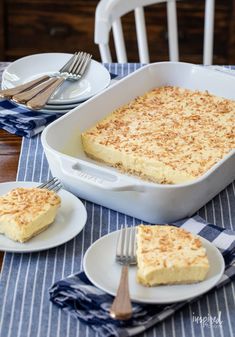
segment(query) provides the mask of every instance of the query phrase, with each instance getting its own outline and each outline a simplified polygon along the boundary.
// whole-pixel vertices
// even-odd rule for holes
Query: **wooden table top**
[[[22,138],[15,135],[13,135],[3,130],[0,130],[0,182],[15,181],[16,179],[17,170]],[[1,270],[3,255],[4,253],[0,251],[0,268]]]

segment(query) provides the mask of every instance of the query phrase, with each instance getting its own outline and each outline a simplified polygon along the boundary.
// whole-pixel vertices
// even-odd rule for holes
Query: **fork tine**
[[[92,55],[85,53],[83,53],[82,61],[81,62],[76,68],[74,71],[75,74],[79,76],[82,76],[84,72],[87,67],[88,63],[90,60],[92,56]]]
[[[44,188],[46,185],[51,183],[55,181],[55,179],[56,179],[58,178],[54,177],[53,178],[46,182],[39,185],[38,188]]]
[[[135,264],[136,262],[136,229],[135,227],[131,227],[129,228],[125,226],[122,226],[120,232],[119,230],[119,234],[116,247],[116,261],[122,264]]]
[[[52,191],[57,192],[62,188],[62,184],[60,183],[58,183],[58,184],[50,188],[47,188]]]
[[[74,73],[74,69],[76,69],[77,65],[80,64],[81,60],[82,62],[82,52],[79,52],[76,56],[73,62],[66,71],[69,73]]]
[[[75,52],[71,58],[70,57],[66,64],[65,63],[59,71],[61,74],[61,72],[65,72],[66,70],[70,65],[70,64],[74,64],[73,63],[76,59],[77,54],[78,56],[78,52]]]
[[[90,55],[89,53],[86,58],[80,71],[80,76],[82,76],[87,68],[88,65],[92,57],[91,53]]]
[[[118,236],[118,239],[116,249],[116,258],[117,260],[122,258],[121,257],[123,256],[124,248],[124,233],[123,226],[122,226]]]
[[[78,74],[79,74],[79,72],[83,64],[86,57],[86,53],[82,52],[80,64],[79,62],[73,70],[73,73]]]
[[[83,52],[79,52],[76,59],[75,60],[75,61],[68,70],[67,72],[70,74],[73,74],[71,75],[75,74],[75,71],[77,68],[81,63],[82,61],[83,63]]]
[[[52,185],[51,186],[47,186],[46,189],[56,192],[60,189],[62,188],[62,184],[58,181],[59,182],[56,182]]]
[[[126,262],[130,262],[127,260],[129,260],[130,252],[130,229],[127,227],[125,227],[125,254],[124,258],[126,259]]]
[[[47,189],[49,190],[53,190],[55,192],[59,191],[62,187],[62,184],[58,178],[55,177],[49,180],[49,181],[42,184],[37,187],[40,188]]]
[[[131,234],[130,243],[131,241],[130,246],[130,251],[131,249],[130,256],[131,262],[136,260],[136,229],[135,227],[131,227],[131,231],[130,229]]]

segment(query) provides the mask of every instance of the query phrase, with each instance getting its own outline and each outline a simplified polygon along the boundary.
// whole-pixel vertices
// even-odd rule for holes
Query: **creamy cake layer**
[[[202,175],[235,147],[235,102],[230,100],[215,96],[208,93],[168,86],[154,89],[126,105],[121,107],[81,135],[84,150],[89,157],[118,168],[125,172],[137,175],[144,179],[159,183],[166,183],[175,184],[190,181]]]
[[[0,196],[0,233],[4,234],[11,239],[20,242],[25,242],[45,229],[54,221],[57,210],[61,203],[61,199],[55,192],[44,189],[34,188],[16,188],[5,194],[7,195]]]
[[[206,253],[206,251],[199,238],[184,230],[184,229],[166,225],[155,225],[151,226],[147,225],[139,225],[137,232],[137,261],[138,267],[137,278],[138,282],[146,286],[152,286],[162,284],[167,284],[190,283],[201,281],[205,278],[209,268],[209,262]]]

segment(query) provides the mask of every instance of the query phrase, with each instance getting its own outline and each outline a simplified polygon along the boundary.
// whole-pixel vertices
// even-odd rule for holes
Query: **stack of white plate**
[[[48,113],[66,113],[78,105],[96,94],[109,85],[110,81],[110,75],[107,69],[99,62],[92,60],[84,76],[79,81],[65,81],[53,94],[48,102],[43,109],[37,111]],[[72,54],[64,53],[45,53],[41,54],[36,54],[19,59],[8,66],[3,73],[2,80],[2,89],[12,88],[18,85],[20,85],[46,74],[52,74],[56,72],[68,61]]]

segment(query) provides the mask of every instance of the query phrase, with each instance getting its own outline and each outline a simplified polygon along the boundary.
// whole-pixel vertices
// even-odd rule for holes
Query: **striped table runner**
[[[56,281],[78,271],[82,268],[82,258],[87,248],[102,235],[120,228],[121,224],[138,224],[138,220],[92,203],[87,201],[83,201],[88,213],[88,219],[85,228],[77,237],[65,244],[56,248],[36,253],[24,254],[6,253],[1,276],[0,301],[0,337],[91,337],[97,335],[89,327],[82,324],[53,305],[49,301],[48,289]],[[140,336],[145,337],[161,337],[170,336],[179,337],[210,336],[233,337],[235,333],[235,299],[234,282],[204,297],[198,301],[186,306],[172,316]],[[38,137],[23,140],[17,177],[18,181],[46,181],[50,175],[47,161],[44,155],[39,135]],[[223,227],[235,230],[235,187],[234,182],[200,210],[198,214],[207,221]],[[139,64],[130,64],[126,65],[112,65],[109,70],[124,75],[138,68]]]

